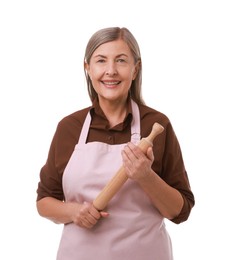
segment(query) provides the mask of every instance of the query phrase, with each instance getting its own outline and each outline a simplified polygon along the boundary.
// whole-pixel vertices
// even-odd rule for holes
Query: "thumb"
[[[153,162],[154,160],[153,148],[151,147],[149,147],[147,151],[147,156],[149,159],[150,160]]]
[[[101,211],[100,213],[101,217],[103,217],[104,218],[109,216],[109,213],[104,211]]]

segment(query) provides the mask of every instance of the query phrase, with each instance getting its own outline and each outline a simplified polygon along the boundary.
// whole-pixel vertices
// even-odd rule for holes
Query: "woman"
[[[89,95],[93,106],[85,108],[66,117],[60,121],[52,141],[47,161],[41,170],[38,188],[37,207],[39,214],[57,223],[64,223],[64,228],[57,256],[57,260],[85,260],[91,258],[113,260],[117,259],[168,260],[173,259],[170,239],[164,224],[165,217],[177,224],[186,221],[194,204],[194,197],[190,187],[179,144],[170,122],[165,115],[145,105],[141,95],[141,78],[142,74],[141,57],[137,42],[128,29],[114,27],[100,30],[91,37],[87,45],[85,54],[84,65]],[[115,174],[122,164],[129,179],[109,203],[106,210],[100,212],[94,208],[92,202],[106,184]],[[148,136],[155,121],[162,124],[165,131],[154,140],[154,148],[149,148],[146,156],[136,144],[143,137]]]

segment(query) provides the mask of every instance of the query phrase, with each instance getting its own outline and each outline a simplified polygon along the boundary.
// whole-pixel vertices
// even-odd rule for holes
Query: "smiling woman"
[[[129,63],[137,69],[136,74],[136,78],[132,83],[130,87],[130,92],[131,96],[136,102],[144,104],[141,94],[142,69],[141,64],[141,56],[139,46],[136,40],[130,32],[125,28],[118,30],[120,28],[106,28],[96,32],[90,39],[87,45],[85,54],[85,70],[87,67],[90,63],[92,59],[96,58],[95,62],[103,63],[107,61],[107,57],[113,52],[115,53],[113,55],[119,55],[116,57],[114,56],[113,64],[117,62],[118,63]],[[89,94],[92,101],[98,96],[93,86],[92,81],[89,75],[86,70],[85,71]],[[100,54],[101,48],[104,52],[104,44],[112,44],[113,49],[109,53],[109,48],[105,50],[107,54],[101,53]],[[122,49],[119,49],[119,46],[114,42],[122,43]],[[101,55],[98,57],[94,56]]]
[[[37,208],[40,215],[58,223],[63,223],[64,227],[57,255],[57,260],[89,259],[94,256],[100,260],[128,259],[133,260],[139,259],[146,260],[173,260],[172,248],[169,235],[164,224],[164,218],[168,219],[175,223],[180,223],[187,220],[194,204],[194,196],[190,187],[179,144],[170,121],[166,115],[145,105],[141,95],[141,80],[142,72],[140,51],[136,40],[129,30],[125,28],[112,27],[100,30],[91,37],[86,48],[84,66],[88,89],[92,105],[65,117],[59,123],[52,141],[47,161],[41,170],[37,193]],[[106,184],[114,175],[123,164],[128,180],[109,203],[107,209],[99,211],[93,206],[93,201]],[[164,131],[154,142],[154,148],[150,146],[145,154],[135,143],[150,133],[155,122],[159,123],[164,127]]]
[[[89,63],[85,63],[85,67],[90,78],[94,89],[97,94],[100,106],[102,107],[106,116],[109,121],[111,126],[113,126],[121,122],[125,115],[127,109],[117,104],[126,104],[127,97],[130,90],[130,87],[138,72],[139,62],[136,63],[129,47],[124,40],[119,39],[119,40],[108,42],[101,45],[94,51],[91,58]]]

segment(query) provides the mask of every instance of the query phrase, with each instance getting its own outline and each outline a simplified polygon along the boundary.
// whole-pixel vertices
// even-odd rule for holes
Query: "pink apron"
[[[92,259],[105,260],[172,260],[172,249],[170,239],[165,227],[163,218],[137,183],[129,179],[108,204],[107,210],[110,214],[108,218],[102,219],[91,229],[82,228],[73,223],[64,225],[64,227],[57,255],[57,260],[88,260]],[[88,202],[92,202],[106,184],[115,174],[122,164],[121,151],[126,144],[114,145],[110,145],[99,142],[94,142],[86,143],[88,133],[91,120],[90,114],[88,113],[82,129],[79,141],[66,167],[63,177],[63,187],[66,201],[75,201],[79,203]],[[133,119],[131,127],[131,141],[135,143],[140,140],[140,119],[139,110],[137,104],[132,101]]]

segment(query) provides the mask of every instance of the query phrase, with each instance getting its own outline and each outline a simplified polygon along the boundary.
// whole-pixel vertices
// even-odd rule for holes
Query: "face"
[[[86,69],[90,77],[93,86],[95,90],[98,95],[100,103],[102,100],[115,101],[126,100],[128,95],[129,90],[132,82],[135,78],[138,70],[138,66],[139,65],[135,64],[133,56],[127,44],[122,40],[116,40],[100,45],[94,52],[90,60],[90,64],[86,64]]]

